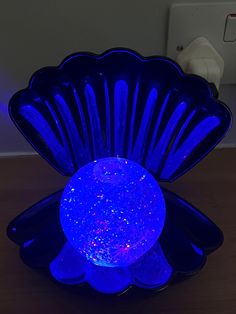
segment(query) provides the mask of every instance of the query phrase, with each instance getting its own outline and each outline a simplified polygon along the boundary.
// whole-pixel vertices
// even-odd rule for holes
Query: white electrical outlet
[[[215,49],[224,60],[224,71],[222,79],[222,84],[236,84],[236,2],[219,2],[217,3],[203,3],[181,4],[176,4],[172,5],[170,11],[169,26],[167,48],[167,56],[176,60],[179,52],[185,48],[195,39],[199,37],[206,37]]]

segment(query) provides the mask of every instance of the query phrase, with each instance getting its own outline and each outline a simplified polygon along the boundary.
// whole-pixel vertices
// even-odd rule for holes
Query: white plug
[[[214,83],[217,89],[219,90],[220,82],[223,75],[224,67],[224,61],[223,59],[207,39],[203,37],[199,37],[194,40],[185,48],[179,53],[176,60],[182,68],[184,72],[192,74],[200,75],[208,81]]]

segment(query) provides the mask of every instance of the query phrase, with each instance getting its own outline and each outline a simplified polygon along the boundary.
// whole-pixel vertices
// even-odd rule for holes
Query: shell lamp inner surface
[[[108,267],[125,266],[131,264],[143,255],[155,244],[161,233],[164,225],[165,217],[165,202],[160,188],[157,182],[151,174],[137,163],[121,158],[114,158],[99,159],[84,166],[76,172],[67,185],[62,196],[60,208],[60,219],[63,230],[69,243],[82,255],[94,264]]]

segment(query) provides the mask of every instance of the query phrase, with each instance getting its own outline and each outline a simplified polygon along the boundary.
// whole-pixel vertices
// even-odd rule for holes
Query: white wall
[[[16,153],[32,151],[30,147],[15,129],[7,115],[7,104],[12,94],[27,85],[28,80],[33,72],[41,67],[48,65],[56,65],[68,54],[81,50],[86,51],[101,52],[109,48],[119,46],[131,48],[145,55],[158,54],[165,54],[165,50],[168,21],[168,11],[171,4],[179,1],[165,0],[79,0],[68,0],[64,1],[42,0],[38,1],[28,0],[9,0],[1,4],[0,17],[0,40],[1,44],[0,55],[0,154]],[[236,90],[234,86],[222,87],[221,99],[228,103],[232,111],[235,111]],[[236,131],[232,132],[226,139],[225,143],[236,144]]]

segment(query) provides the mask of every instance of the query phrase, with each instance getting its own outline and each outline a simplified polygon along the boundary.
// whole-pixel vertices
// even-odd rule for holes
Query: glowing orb
[[[67,239],[76,250],[94,264],[111,267],[129,265],[135,261],[149,250],[157,240],[160,235],[163,228],[165,217],[165,202],[160,188],[158,184],[151,174],[138,164],[129,160],[118,158],[105,158],[89,163],[76,172],[67,185],[62,196],[60,210],[60,216],[61,224]]]

